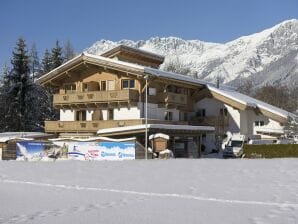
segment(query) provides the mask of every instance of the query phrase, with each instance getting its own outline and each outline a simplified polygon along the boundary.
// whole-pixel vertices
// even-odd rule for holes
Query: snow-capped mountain
[[[128,40],[123,40],[116,42],[105,40],[98,41],[85,51],[89,53],[96,54],[100,54],[120,44],[123,44],[149,51],[165,56],[165,62],[161,67],[162,70],[169,61],[178,61],[190,70],[190,75],[196,75],[196,77],[209,81],[215,81],[219,76],[221,82],[230,84],[236,86],[246,79],[251,79],[258,86],[268,83],[284,83],[290,85],[297,85],[298,81],[298,20],[294,19],[285,21],[273,27],[251,35],[241,37],[233,41],[224,44],[203,42],[199,40],[185,40],[175,37],[168,37],[164,38],[154,37],[147,40],[134,41]]]

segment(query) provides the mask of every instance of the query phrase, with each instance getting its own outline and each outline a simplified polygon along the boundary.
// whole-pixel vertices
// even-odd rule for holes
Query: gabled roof
[[[90,63],[96,65],[114,69],[131,73],[140,76],[147,76],[145,75],[153,76],[165,79],[175,80],[179,82],[191,84],[193,85],[204,86],[210,91],[211,95],[217,94],[223,96],[231,102],[232,101],[250,108],[260,109],[262,113],[278,121],[283,122],[287,119],[288,116],[296,116],[288,112],[279,108],[240,93],[224,85],[220,85],[220,88],[215,87],[215,85],[209,82],[202,80],[196,79],[192,77],[180,74],[165,71],[131,63],[117,60],[101,56],[94,55],[86,53],[82,53],[69,61],[39,78],[36,82],[40,84],[44,84],[51,81],[54,78],[66,72],[73,67],[81,63]]]
[[[156,61],[159,65],[163,63],[164,61],[164,56],[159,55],[148,51],[146,51],[136,48],[125,45],[120,45],[116,47],[101,54],[101,56],[111,58],[123,53],[124,54],[131,54],[135,55],[139,57],[142,57]]]
[[[101,66],[123,70],[130,72],[143,73],[144,69],[144,66],[134,64],[126,62],[116,60],[96,55],[94,55],[86,53],[81,53],[81,54],[70,60],[58,67],[52,70],[35,81],[37,82],[35,83],[44,84],[52,79],[58,75],[66,72],[72,68],[74,66],[84,62],[94,64]]]
[[[271,113],[275,114],[281,117],[286,118],[289,116],[295,116],[295,115],[287,111],[269,104],[251,97],[230,89],[219,87],[221,88],[218,88],[213,85],[208,84],[207,87],[210,91],[219,94],[232,100],[240,103],[249,107],[267,111]]]

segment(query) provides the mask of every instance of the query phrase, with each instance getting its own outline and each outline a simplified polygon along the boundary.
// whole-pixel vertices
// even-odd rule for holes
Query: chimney
[[[219,76],[217,76],[216,82],[216,86],[219,90],[220,79],[219,81]]]

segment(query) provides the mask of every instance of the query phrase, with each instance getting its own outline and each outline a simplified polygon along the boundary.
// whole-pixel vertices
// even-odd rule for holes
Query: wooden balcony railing
[[[76,133],[76,132],[83,133],[81,132],[88,133],[96,133],[98,130],[108,128],[120,127],[136,125],[144,124],[146,120],[142,119],[133,119],[131,120],[111,120],[89,121],[45,121],[45,132],[50,133],[56,133],[67,132]],[[148,123],[154,124],[158,123],[165,124],[187,124],[187,122],[173,121],[165,121],[149,119]]]
[[[101,91],[97,91],[83,92],[77,93],[59,94],[55,94],[53,100],[54,105],[65,104],[86,103],[94,103],[120,101],[138,101],[139,94],[137,90],[131,89],[127,89],[125,90],[121,90]]]
[[[182,105],[186,106],[188,101],[188,96],[184,94],[180,94],[176,93],[166,92],[167,93],[163,93],[159,96],[166,102],[164,103],[173,104]]]

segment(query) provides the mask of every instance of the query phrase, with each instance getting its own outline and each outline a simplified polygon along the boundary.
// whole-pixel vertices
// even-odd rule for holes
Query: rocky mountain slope
[[[147,40],[134,41],[128,40],[123,40],[116,42],[105,40],[98,41],[85,51],[89,53],[96,54],[100,54],[120,44],[123,44],[163,55],[166,57],[165,62],[161,67],[162,70],[169,61],[177,61],[190,70],[190,75],[209,81],[214,81],[219,77],[222,83],[230,84],[236,86],[240,85],[245,79],[251,79],[254,83],[256,87],[261,86],[267,83],[283,83],[289,85],[298,85],[298,20],[294,19],[285,21],[273,27],[257,33],[248,36],[244,36],[230,42],[222,44],[205,42],[198,40],[185,40],[175,37],[168,37],[162,38],[158,37],[154,37]]]

